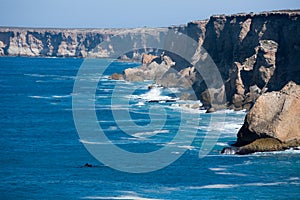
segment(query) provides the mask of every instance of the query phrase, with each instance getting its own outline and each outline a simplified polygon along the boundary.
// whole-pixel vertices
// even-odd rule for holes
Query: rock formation
[[[240,146],[251,143],[257,139],[262,138],[275,138],[284,143],[290,143],[295,140],[299,140],[299,146],[300,144],[300,86],[295,84],[294,82],[290,82],[283,88],[279,91],[275,91],[261,95],[257,100],[253,107],[246,116],[244,124],[238,133],[238,137],[237,141],[236,146]]]
[[[217,66],[225,85],[225,90],[228,105],[233,109],[237,110],[244,109],[249,110],[260,95],[268,91],[278,90],[291,80],[300,85],[300,45],[300,38],[295,36],[300,34],[300,10],[284,11],[265,12],[257,14],[240,14],[227,16],[225,15],[212,16],[209,20],[203,21],[196,21],[188,23],[187,26],[175,27],[171,27],[176,31],[184,33],[198,42],[199,48],[202,47],[207,51]],[[218,93],[224,89],[224,88],[209,88],[216,93],[208,95],[206,83],[204,84],[200,74],[194,71],[191,65],[183,62],[175,55],[166,54],[176,63],[173,67],[168,68],[185,74],[185,79],[190,79],[196,94],[203,104],[209,107],[212,101],[219,102],[223,102],[216,99]],[[181,77],[179,73],[172,73],[168,79],[162,80],[160,84],[164,86],[175,86],[174,80]],[[195,52],[194,57],[198,56],[199,52]],[[151,65],[150,62],[144,65]]]
[[[232,151],[227,148],[223,150],[223,153],[234,151],[237,154],[246,154],[261,151],[269,151],[282,150],[287,148],[300,146],[300,86],[292,82],[290,82],[279,91],[275,91],[263,94],[259,97],[251,110],[246,115],[244,123],[237,136],[237,142],[233,145],[239,148],[233,148]]]
[[[113,80],[124,80],[124,78],[122,74],[119,74],[116,73],[112,74],[109,78]]]

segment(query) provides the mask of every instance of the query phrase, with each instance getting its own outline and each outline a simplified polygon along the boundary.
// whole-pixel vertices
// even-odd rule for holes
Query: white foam
[[[144,94],[138,95],[131,95],[130,98],[142,99],[146,101],[154,101],[152,100],[159,101],[164,101],[173,99],[171,97],[162,95],[162,88],[160,87],[155,87],[151,89],[151,90]],[[175,98],[174,100],[176,100]]]
[[[80,139],[79,141],[82,143],[87,144],[107,144],[109,143],[97,142],[89,141]]]
[[[225,124],[224,128],[226,129],[235,130],[235,129],[239,129],[243,126],[237,123],[233,123],[225,122]]]
[[[35,74],[24,74],[25,76],[36,77],[51,77],[52,76],[53,78],[53,75],[49,75]]]
[[[227,169],[225,168],[209,168],[209,170],[214,171],[225,171]]]
[[[216,189],[229,188],[233,188],[238,186],[239,185],[231,184],[213,184],[209,185],[199,186],[194,186],[187,188],[192,190],[197,189],[195,190],[200,189]]]
[[[237,176],[248,176],[245,174],[237,173],[223,172],[217,172],[214,174],[220,175],[224,175]]]
[[[218,142],[215,144],[218,146],[226,147],[224,146],[229,146],[229,144],[228,143]]]
[[[271,154],[300,154],[300,149],[299,149],[300,147],[297,147],[297,149],[292,148],[285,150],[281,151],[277,151],[263,152],[257,152],[250,155],[254,156],[268,155]]]
[[[90,196],[82,197],[82,199],[103,199],[108,200],[106,199],[119,200],[129,200],[127,199],[136,200],[161,200],[159,199],[149,198],[145,198],[138,196],[122,195],[120,196]]]
[[[291,177],[288,179],[293,181],[296,180],[300,180],[300,178],[298,177]]]
[[[195,102],[190,104],[185,103],[184,104],[180,103],[171,104],[170,108],[175,109],[173,110],[178,110],[186,113],[197,114],[202,114],[206,113],[206,110],[203,110],[191,108],[191,106],[190,105],[196,104]],[[201,107],[201,102],[200,105]]]
[[[255,183],[236,184],[213,184],[201,186],[194,186],[188,187],[186,188],[191,190],[208,189],[221,189],[228,188],[243,187],[247,187],[251,186],[255,187],[257,186],[261,187],[266,186],[274,186],[278,185],[289,184],[288,182],[271,182],[267,183],[261,182],[257,182]]]
[[[193,146],[185,145],[181,145],[183,146],[178,146],[176,147],[190,150],[192,150],[196,148]]]
[[[141,101],[136,104],[134,105],[139,106],[144,106],[145,104],[146,103]]]
[[[287,184],[287,182],[273,182],[269,183],[260,182],[256,183],[247,183],[242,185],[245,186],[273,186],[278,185]]]
[[[56,98],[68,98],[72,96],[70,95],[54,95],[51,97]]]
[[[38,99],[51,99],[51,97],[41,96],[29,96],[27,97]]]
[[[169,133],[169,130],[155,130],[157,131],[147,132],[138,132],[132,135],[135,137],[137,137],[141,138],[155,136],[153,135],[164,133]]]

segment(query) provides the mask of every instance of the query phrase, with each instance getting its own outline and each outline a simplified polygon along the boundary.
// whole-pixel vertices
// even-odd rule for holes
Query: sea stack
[[[300,86],[291,81],[287,84],[279,91],[275,91],[263,94],[257,100],[253,107],[246,116],[244,123],[237,135],[237,141],[234,146],[238,147],[237,154],[244,154],[256,152],[283,150],[284,149],[300,146]]]

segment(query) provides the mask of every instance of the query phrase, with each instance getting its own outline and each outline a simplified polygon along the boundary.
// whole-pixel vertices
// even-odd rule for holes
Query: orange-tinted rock
[[[150,64],[154,59],[158,57],[159,56],[157,56],[150,54],[143,54],[142,60],[142,64],[145,65],[146,64]]]

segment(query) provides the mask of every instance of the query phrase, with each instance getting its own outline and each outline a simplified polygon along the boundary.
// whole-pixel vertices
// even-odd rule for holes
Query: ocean
[[[115,72],[120,73],[128,67],[136,67],[140,63],[121,62],[105,59],[89,60],[70,58],[42,58],[0,57],[0,126],[1,134],[0,143],[1,147],[0,160],[0,199],[177,199],[300,199],[300,150],[288,150],[280,152],[257,153],[243,156],[233,155],[221,155],[220,151],[235,141],[237,132],[242,125],[246,113],[242,111],[235,112],[228,110],[207,114],[203,111],[186,108],[185,104],[192,103],[180,101],[174,102],[168,100],[178,98],[178,90],[160,88],[148,89],[149,81],[135,83],[111,80],[107,77]],[[94,68],[87,76],[78,78],[79,71],[86,61]],[[92,91],[91,95],[78,92],[74,86],[85,78],[90,83],[79,87],[85,91]],[[94,113],[95,117],[89,117],[89,113]],[[159,100],[154,102],[149,100]]]

